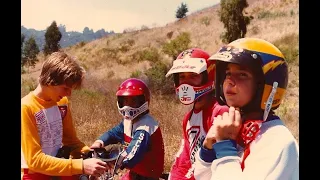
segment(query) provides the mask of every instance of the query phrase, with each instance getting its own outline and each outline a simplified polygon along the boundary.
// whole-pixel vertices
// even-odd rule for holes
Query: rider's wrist
[[[208,140],[210,139],[205,139],[203,143],[203,147],[209,150],[213,149],[212,148],[212,146],[216,141],[217,140],[213,139]]]
[[[104,142],[102,140],[98,139],[99,140],[94,141],[100,143],[102,148],[103,146],[104,148]]]
[[[212,149],[212,143],[206,139],[203,141],[203,147],[207,149]]]

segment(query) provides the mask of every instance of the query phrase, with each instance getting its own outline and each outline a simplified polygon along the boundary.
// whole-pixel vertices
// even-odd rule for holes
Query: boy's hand
[[[217,142],[229,139],[236,140],[242,125],[241,116],[239,110],[237,110],[233,107],[230,107],[228,112],[223,113],[223,116],[219,115],[216,117],[215,118],[213,126],[209,129],[213,128],[215,133],[215,138]]]
[[[98,177],[100,177],[107,169],[107,163],[102,161],[102,160],[95,158],[91,158],[83,160],[83,170],[84,174],[91,175]]]
[[[215,128],[212,126],[214,125],[212,125],[209,130],[205,138],[203,143],[203,147],[207,149],[212,149],[212,145],[216,142],[215,132]]]

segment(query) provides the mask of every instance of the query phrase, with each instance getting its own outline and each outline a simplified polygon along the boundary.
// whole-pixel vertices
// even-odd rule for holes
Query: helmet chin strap
[[[265,104],[265,108],[263,118],[262,120],[246,120],[243,125],[241,133],[241,136],[243,140],[245,145],[247,145],[253,141],[255,139],[259,132],[262,124],[267,119],[272,106],[272,103],[278,86],[278,82],[274,82],[273,84],[272,91],[271,91],[266,103]]]
[[[273,84],[272,91],[271,91],[269,96],[265,105],[265,108],[263,117],[263,121],[265,121],[267,118],[271,109],[275,93],[276,93],[278,85],[278,82],[274,82]]]

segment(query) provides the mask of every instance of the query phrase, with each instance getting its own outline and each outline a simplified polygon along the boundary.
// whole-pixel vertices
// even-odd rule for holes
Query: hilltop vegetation
[[[106,31],[103,29],[98,30],[95,32],[87,27],[84,28],[82,32],[71,31],[67,31],[65,25],[64,25],[59,24],[59,29],[62,35],[60,42],[61,47],[63,48],[74,45],[74,44],[82,42],[89,42],[96,39],[106,36],[110,34],[115,34],[114,31],[109,31],[111,32]],[[32,36],[36,39],[36,43],[41,50],[43,49],[45,42],[45,37],[44,37],[46,30],[36,30],[32,28],[27,28],[23,26],[21,26],[21,34],[25,35],[26,39],[28,39]],[[49,23],[48,26],[50,25]]]
[[[190,47],[199,47],[213,54],[223,43],[220,38],[224,29],[218,15],[219,5],[206,8],[174,22],[169,23],[165,26],[135,31],[127,31],[121,34],[113,34],[87,43],[83,42],[63,49],[77,58],[86,69],[87,75],[83,89],[74,92],[71,98],[71,105],[79,137],[86,143],[90,144],[102,133],[118,123],[121,117],[117,111],[115,92],[119,84],[124,78],[133,77],[139,77],[146,80],[152,89],[150,112],[160,123],[163,133],[165,145],[165,172],[169,170],[179,145],[182,131],[181,126],[182,117],[188,108],[180,104],[174,94],[172,79],[166,79],[164,75],[171,64],[174,52]],[[273,43],[280,48],[286,57],[289,65],[289,84],[284,102],[277,111],[286,124],[299,141],[299,40],[299,4],[298,0],[250,0],[245,12],[253,18],[247,28],[246,37],[255,37],[262,38]],[[21,97],[34,88],[44,55],[39,54],[39,61],[34,69],[30,69],[29,73],[22,75]]]

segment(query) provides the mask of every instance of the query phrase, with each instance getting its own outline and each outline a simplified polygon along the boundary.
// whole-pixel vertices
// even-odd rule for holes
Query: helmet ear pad
[[[228,63],[221,61],[216,61],[216,73],[215,78],[216,76],[215,83],[215,95],[217,100],[220,105],[227,105],[223,92],[223,83],[226,76],[226,72],[227,65]]]

